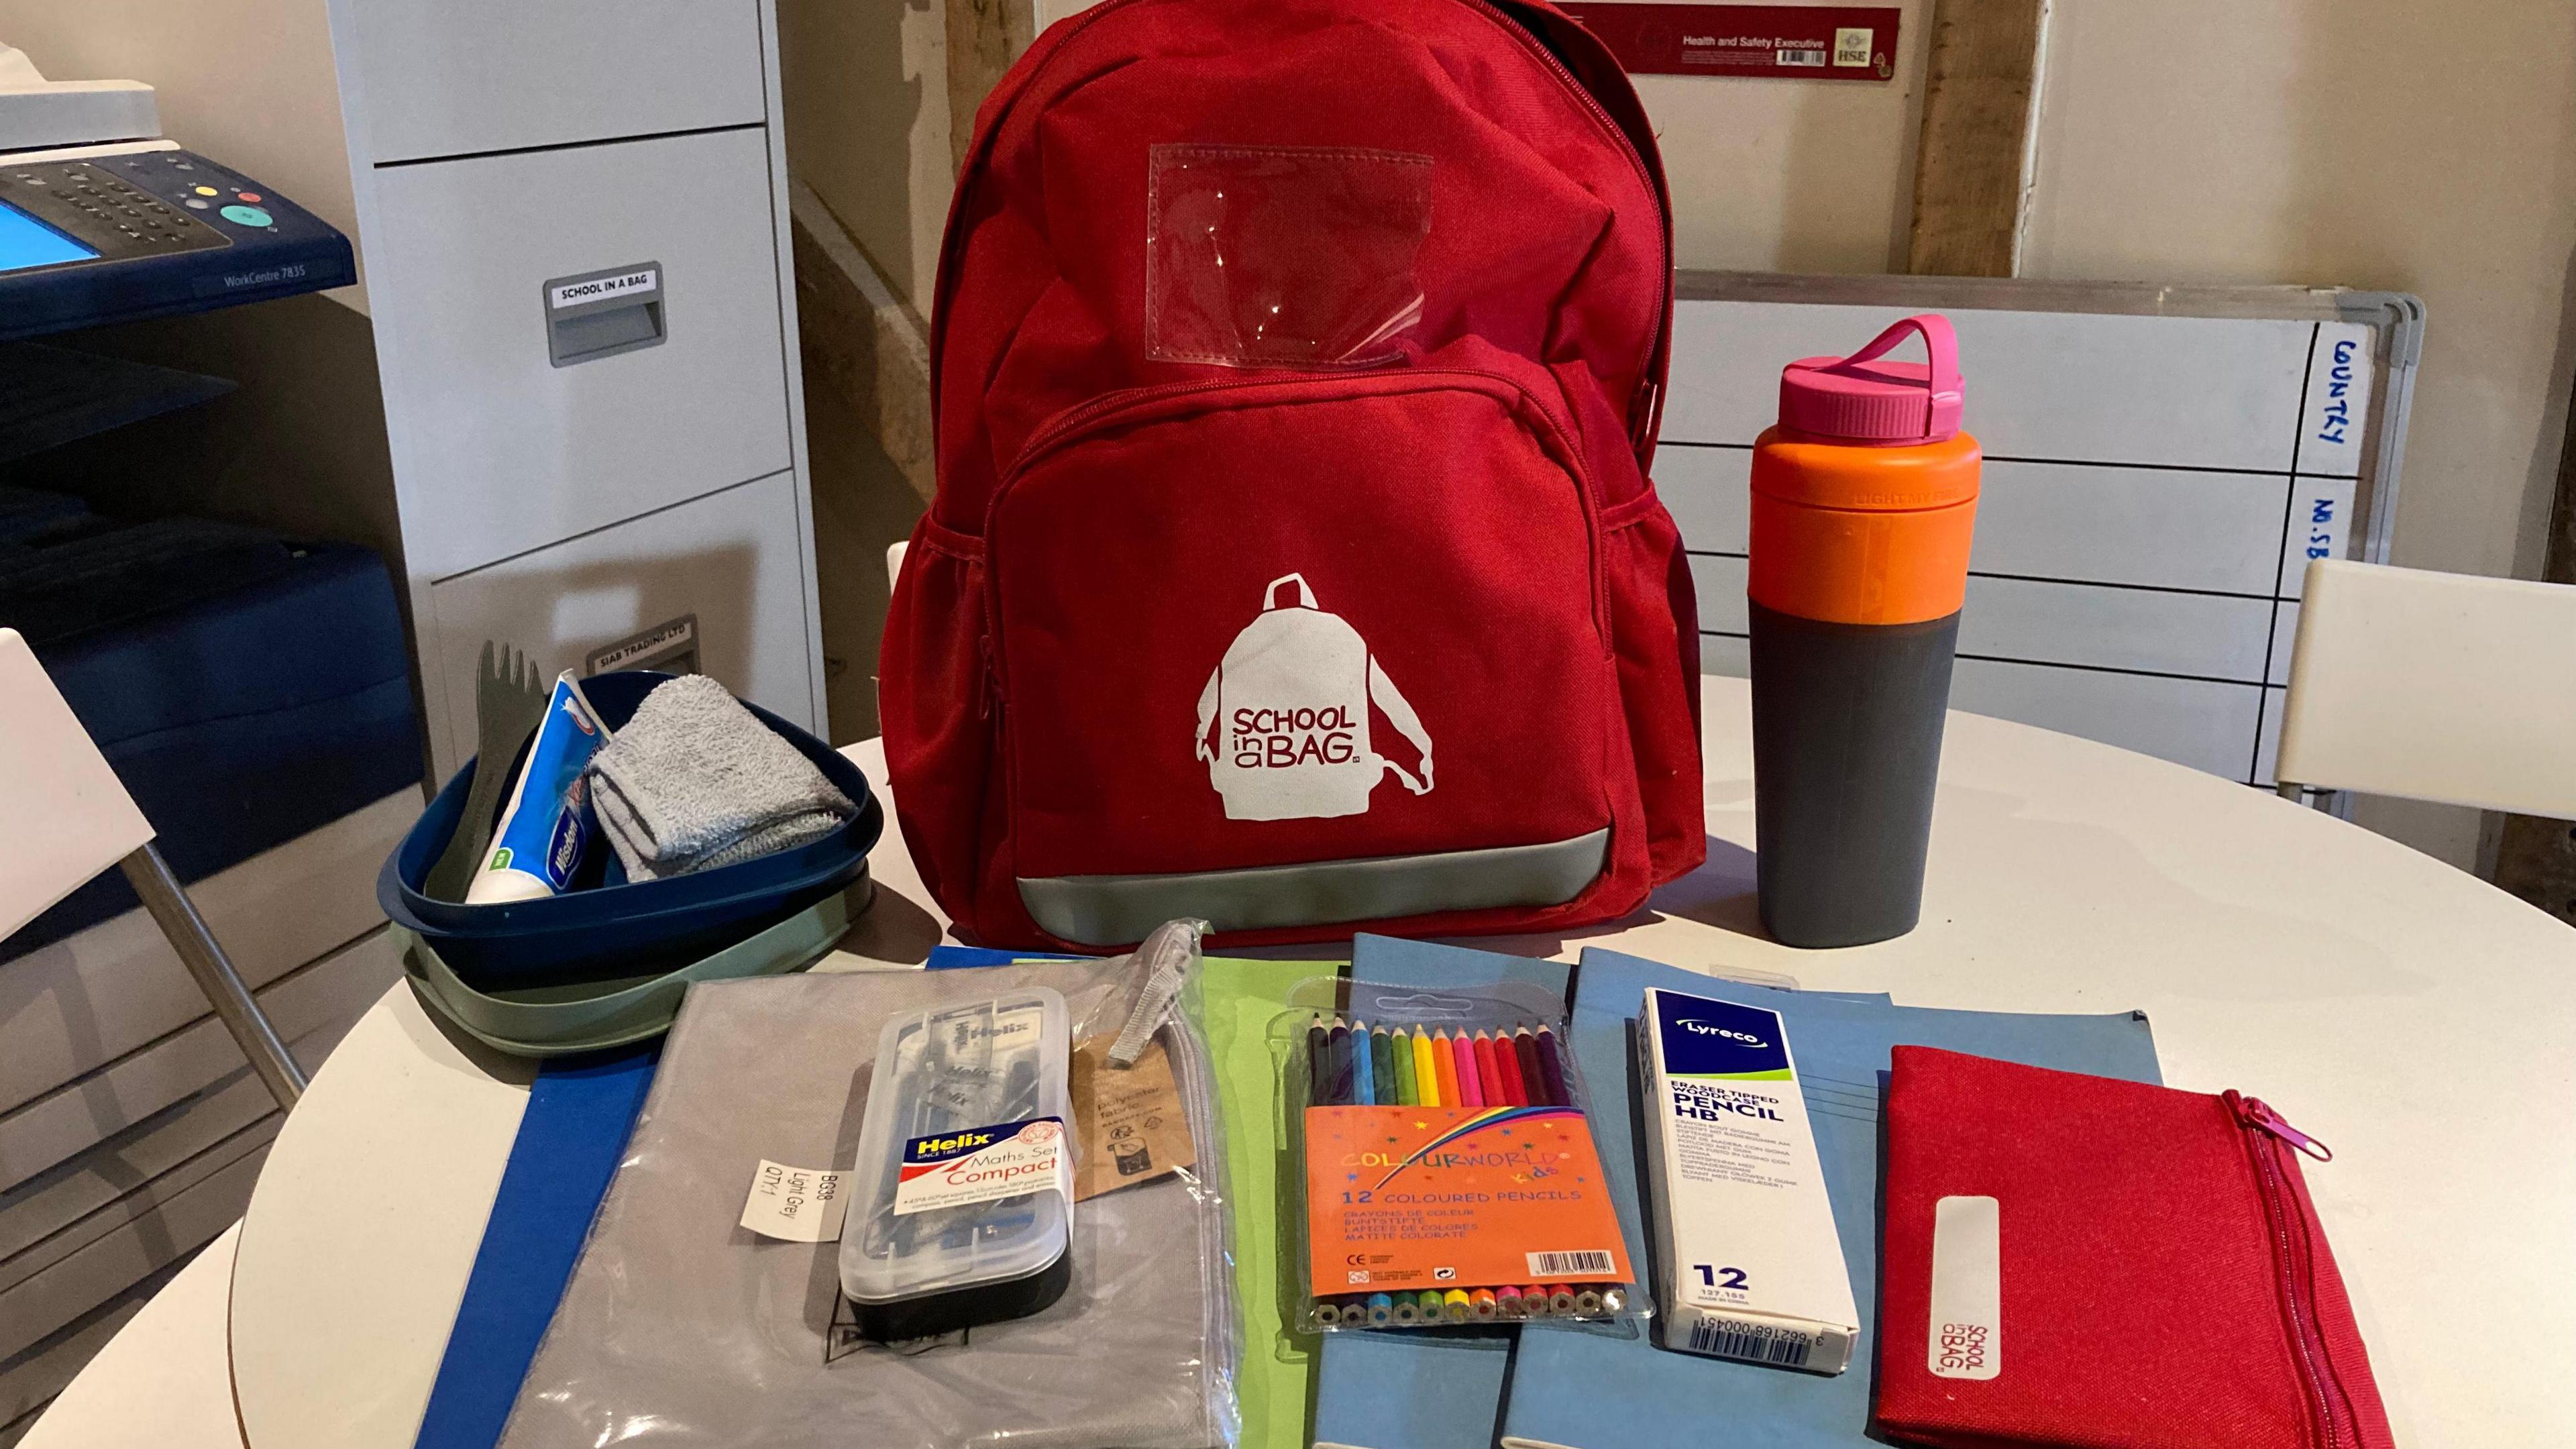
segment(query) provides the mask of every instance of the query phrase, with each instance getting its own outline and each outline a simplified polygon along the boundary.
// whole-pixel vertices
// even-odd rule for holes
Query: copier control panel
[[[352,284],[356,279],[352,250],[341,233],[258,182],[200,156],[159,143],[159,148],[57,159],[19,159],[0,153],[0,341]]]

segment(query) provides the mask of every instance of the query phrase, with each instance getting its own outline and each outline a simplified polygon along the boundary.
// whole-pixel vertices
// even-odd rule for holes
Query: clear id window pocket
[[[1398,338],[1420,320],[1425,302],[1414,264],[1432,221],[1432,158],[1412,153],[1345,148],[1164,144],[1150,150],[1145,337],[1152,360],[1271,367],[1361,367],[1396,356]]]

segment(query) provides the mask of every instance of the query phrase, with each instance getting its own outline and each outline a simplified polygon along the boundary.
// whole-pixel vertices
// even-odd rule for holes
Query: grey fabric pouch
[[[883,1023],[895,1013],[1042,984],[1064,994],[1075,1040],[1119,1032],[1140,1005],[1159,1010],[1144,968],[1125,957],[964,970],[868,972],[713,982],[689,990],[643,1112],[500,1443],[508,1449],[746,1445],[886,1449],[1201,1449],[1234,1443],[1237,1328],[1212,1065],[1186,993],[1159,1025],[1195,1133],[1196,1167],[1074,1205],[1072,1282],[1060,1300],[1033,1316],[920,1343],[870,1347],[834,1338],[837,1242],[776,1242],[738,1226],[758,1163],[839,1170],[852,1164]]]

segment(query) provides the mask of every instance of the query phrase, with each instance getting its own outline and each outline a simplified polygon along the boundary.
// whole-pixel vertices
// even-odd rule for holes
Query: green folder
[[[1288,1141],[1279,1063],[1270,1056],[1268,1030],[1298,982],[1319,976],[1342,976],[1348,963],[1207,957],[1199,993],[1204,1030],[1216,1068],[1227,1161],[1238,1294],[1245,1333],[1236,1385],[1243,1424],[1238,1449],[1308,1449],[1311,1383],[1319,1336],[1292,1328],[1289,1308],[1297,1298],[1294,1236],[1278,1207]]]
[[[1237,1384],[1243,1423],[1239,1449],[1305,1449],[1316,1336],[1290,1327],[1290,1306],[1295,1301],[1295,1247],[1278,1206],[1287,1145],[1279,1063],[1270,1054],[1267,1033],[1297,981],[1344,974],[1345,963],[1209,957],[1202,978],[1203,1025],[1217,1069],[1226,1143],[1238,1286],[1246,1335]]]

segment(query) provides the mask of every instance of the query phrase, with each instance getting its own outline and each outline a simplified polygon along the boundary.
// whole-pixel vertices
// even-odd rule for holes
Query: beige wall
[[[2392,562],[2467,573],[2537,577],[2541,567],[2576,336],[2576,7],[2559,0],[2493,0],[2469,9],[2407,0],[2309,0],[2258,6],[2231,0],[2060,0],[2048,73],[2027,268],[2033,275],[2338,284],[2417,292],[2427,302],[2428,324],[2397,508]],[[2480,821],[2473,811],[2363,800],[2361,821],[2459,865],[2478,861]]]
[[[2471,13],[2414,0],[2057,0],[2053,15],[2025,273],[2063,279],[2337,284],[2418,292],[2431,314],[2397,521],[2396,562],[2466,572],[2536,576],[2571,377],[2571,268],[2576,266],[2576,7],[2563,0],[2489,0]],[[1673,177],[1682,266],[1867,273],[1898,263],[1908,210],[1925,18],[1920,2],[1907,8],[1899,80],[1886,85],[1639,77]]]
[[[2055,0],[2024,272],[2059,279],[2336,284],[2417,292],[2430,312],[2396,520],[2394,562],[2467,573],[2538,575],[2576,344],[2576,7],[2563,0],[2490,0],[2470,11],[2413,0]],[[1682,265],[1794,271],[1878,271],[1900,264],[1919,100],[1924,8],[1908,7],[1900,81],[1869,96],[1824,83],[1640,78],[1673,174]],[[2477,860],[2479,821],[2474,812],[2365,800],[2363,821],[2462,866]]]
[[[133,79],[155,86],[163,133],[181,144],[265,181],[356,241],[357,227],[324,0],[0,0],[0,40],[24,50],[49,80]],[[363,285],[326,294],[363,313]]]
[[[792,173],[816,192],[863,248],[895,293],[926,315],[951,181],[943,0],[778,0],[787,155]]]
[[[1929,0],[1904,0],[1894,78],[1885,82],[1653,76],[1633,78],[1658,133],[1675,207],[1677,265],[1687,268],[1800,272],[1873,273],[1900,266],[1910,214],[1915,135],[1920,123]]]

